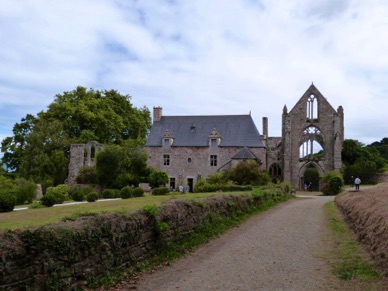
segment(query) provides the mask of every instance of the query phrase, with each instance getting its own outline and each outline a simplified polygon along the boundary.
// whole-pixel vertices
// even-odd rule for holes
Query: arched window
[[[301,137],[301,139],[299,151],[299,157],[302,158],[308,158],[323,159],[324,157],[324,153],[322,145],[323,145],[323,139],[322,135],[320,131],[317,127],[313,126],[308,126],[304,131]]]
[[[280,178],[281,176],[281,169],[279,165],[280,164],[275,163],[271,165],[269,169],[269,173],[271,177],[275,177]]]
[[[318,102],[316,97],[312,94],[311,94],[308,99],[307,102],[307,119],[313,120],[311,119],[317,119],[318,117]]]

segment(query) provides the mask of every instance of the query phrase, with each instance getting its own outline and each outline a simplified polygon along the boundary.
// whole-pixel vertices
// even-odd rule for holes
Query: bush
[[[0,212],[9,212],[13,211],[14,207],[16,203],[16,196],[10,193],[0,193]]]
[[[321,189],[324,195],[336,195],[341,192],[343,182],[342,181],[342,177],[339,173],[332,171],[330,172],[329,172],[323,177],[322,182],[323,180],[323,185]]]
[[[127,186],[126,185],[123,189],[122,187],[120,194],[122,199],[127,199],[132,197],[133,195],[133,189],[131,187]]]
[[[36,200],[36,196],[37,186],[33,181],[29,181],[23,178],[20,178],[15,180],[16,188],[16,199],[17,199],[16,203],[19,205],[27,203],[32,203],[35,198]]]
[[[152,195],[165,195],[169,193],[170,192],[168,188],[166,187],[156,187],[158,188],[154,188],[152,191]]]
[[[55,187],[51,187],[47,188],[46,195],[49,194],[53,194],[56,199],[56,204],[61,204],[66,200],[68,199],[70,191],[70,187],[66,185],[62,184]]]
[[[81,167],[78,175],[76,178],[77,183],[80,184],[97,184],[98,182],[96,170],[96,167],[94,166],[84,166],[82,167]]]
[[[133,194],[132,192],[133,197],[140,197],[144,196],[144,190],[142,189],[143,188],[137,187],[133,189]]]
[[[55,194],[51,193],[46,193],[41,199],[42,206],[43,205],[47,207],[52,207],[55,203],[56,205],[57,198]]]
[[[84,201],[85,197],[84,192],[81,190],[75,190],[71,195],[72,199],[75,201]]]
[[[97,192],[89,192],[91,193],[87,194],[87,201],[90,202],[94,202],[98,200],[99,196]]]
[[[102,193],[102,198],[107,199],[116,198],[116,196],[117,190],[115,189],[104,189]],[[118,190],[119,192],[121,191],[119,190]]]

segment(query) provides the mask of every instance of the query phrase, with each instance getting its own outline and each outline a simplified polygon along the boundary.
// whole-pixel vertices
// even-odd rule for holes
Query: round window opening
[[[190,163],[192,162],[192,158],[188,158],[187,162]]]

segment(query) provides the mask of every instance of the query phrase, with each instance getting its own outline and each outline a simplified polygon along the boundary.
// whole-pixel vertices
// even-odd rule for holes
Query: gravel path
[[[141,275],[137,285],[121,289],[152,290],[276,290],[342,290],[337,279],[330,274],[330,268],[322,258],[326,249],[325,240],[324,203],[333,200],[333,197],[314,196],[309,198],[294,199],[252,218],[242,225],[203,246],[193,253],[154,273]]]

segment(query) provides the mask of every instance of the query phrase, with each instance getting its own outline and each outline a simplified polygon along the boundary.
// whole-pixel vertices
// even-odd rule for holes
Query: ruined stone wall
[[[242,148],[238,147],[219,147],[215,148],[207,147],[149,147],[145,148],[148,154],[148,164],[153,167],[159,170],[164,171],[168,174],[170,178],[175,178],[177,182],[187,185],[187,179],[192,178],[195,184],[199,177],[205,178],[210,174],[217,172],[217,170],[229,162],[234,155]],[[265,148],[249,148],[251,152],[257,156],[262,162],[261,168],[266,170],[265,155]],[[217,166],[210,166],[210,155],[217,155]],[[170,155],[170,165],[166,166],[163,163],[163,155]]]
[[[95,158],[97,154],[105,145],[92,141],[85,144],[72,144],[70,150],[69,173],[67,180],[67,184],[72,184],[76,183],[76,177],[78,176],[80,168],[83,166],[94,166],[96,162]]]
[[[206,199],[200,204],[194,201],[186,202],[176,200],[160,207],[155,217],[143,211],[129,212],[125,214],[107,214],[79,218],[75,221],[68,221],[35,229],[8,231],[0,231],[0,290],[80,290],[101,276],[121,266],[132,266],[153,254],[159,247],[168,242],[174,242],[192,234],[196,227],[205,221],[211,212],[226,217],[233,216],[237,212],[241,213],[259,205],[264,201],[273,199],[272,194],[262,196],[244,195],[225,195]],[[158,227],[158,223],[164,223],[168,225],[168,229],[161,233]],[[278,194],[289,198],[287,193]]]
[[[304,94],[289,113],[286,107],[284,108],[282,118],[282,149],[284,181],[289,182],[299,190],[304,167],[307,163],[315,165],[318,168],[322,169],[324,173],[331,170],[340,171],[342,164],[341,159],[342,143],[344,138],[343,111],[341,105],[336,112],[323,95],[312,84],[305,94]],[[322,146],[324,152],[324,156],[323,160],[318,162],[313,160],[300,160],[300,152],[301,140],[304,130],[311,125],[318,128],[323,139]],[[308,98],[312,95],[316,97],[317,115],[312,118],[308,118],[307,107]]]

